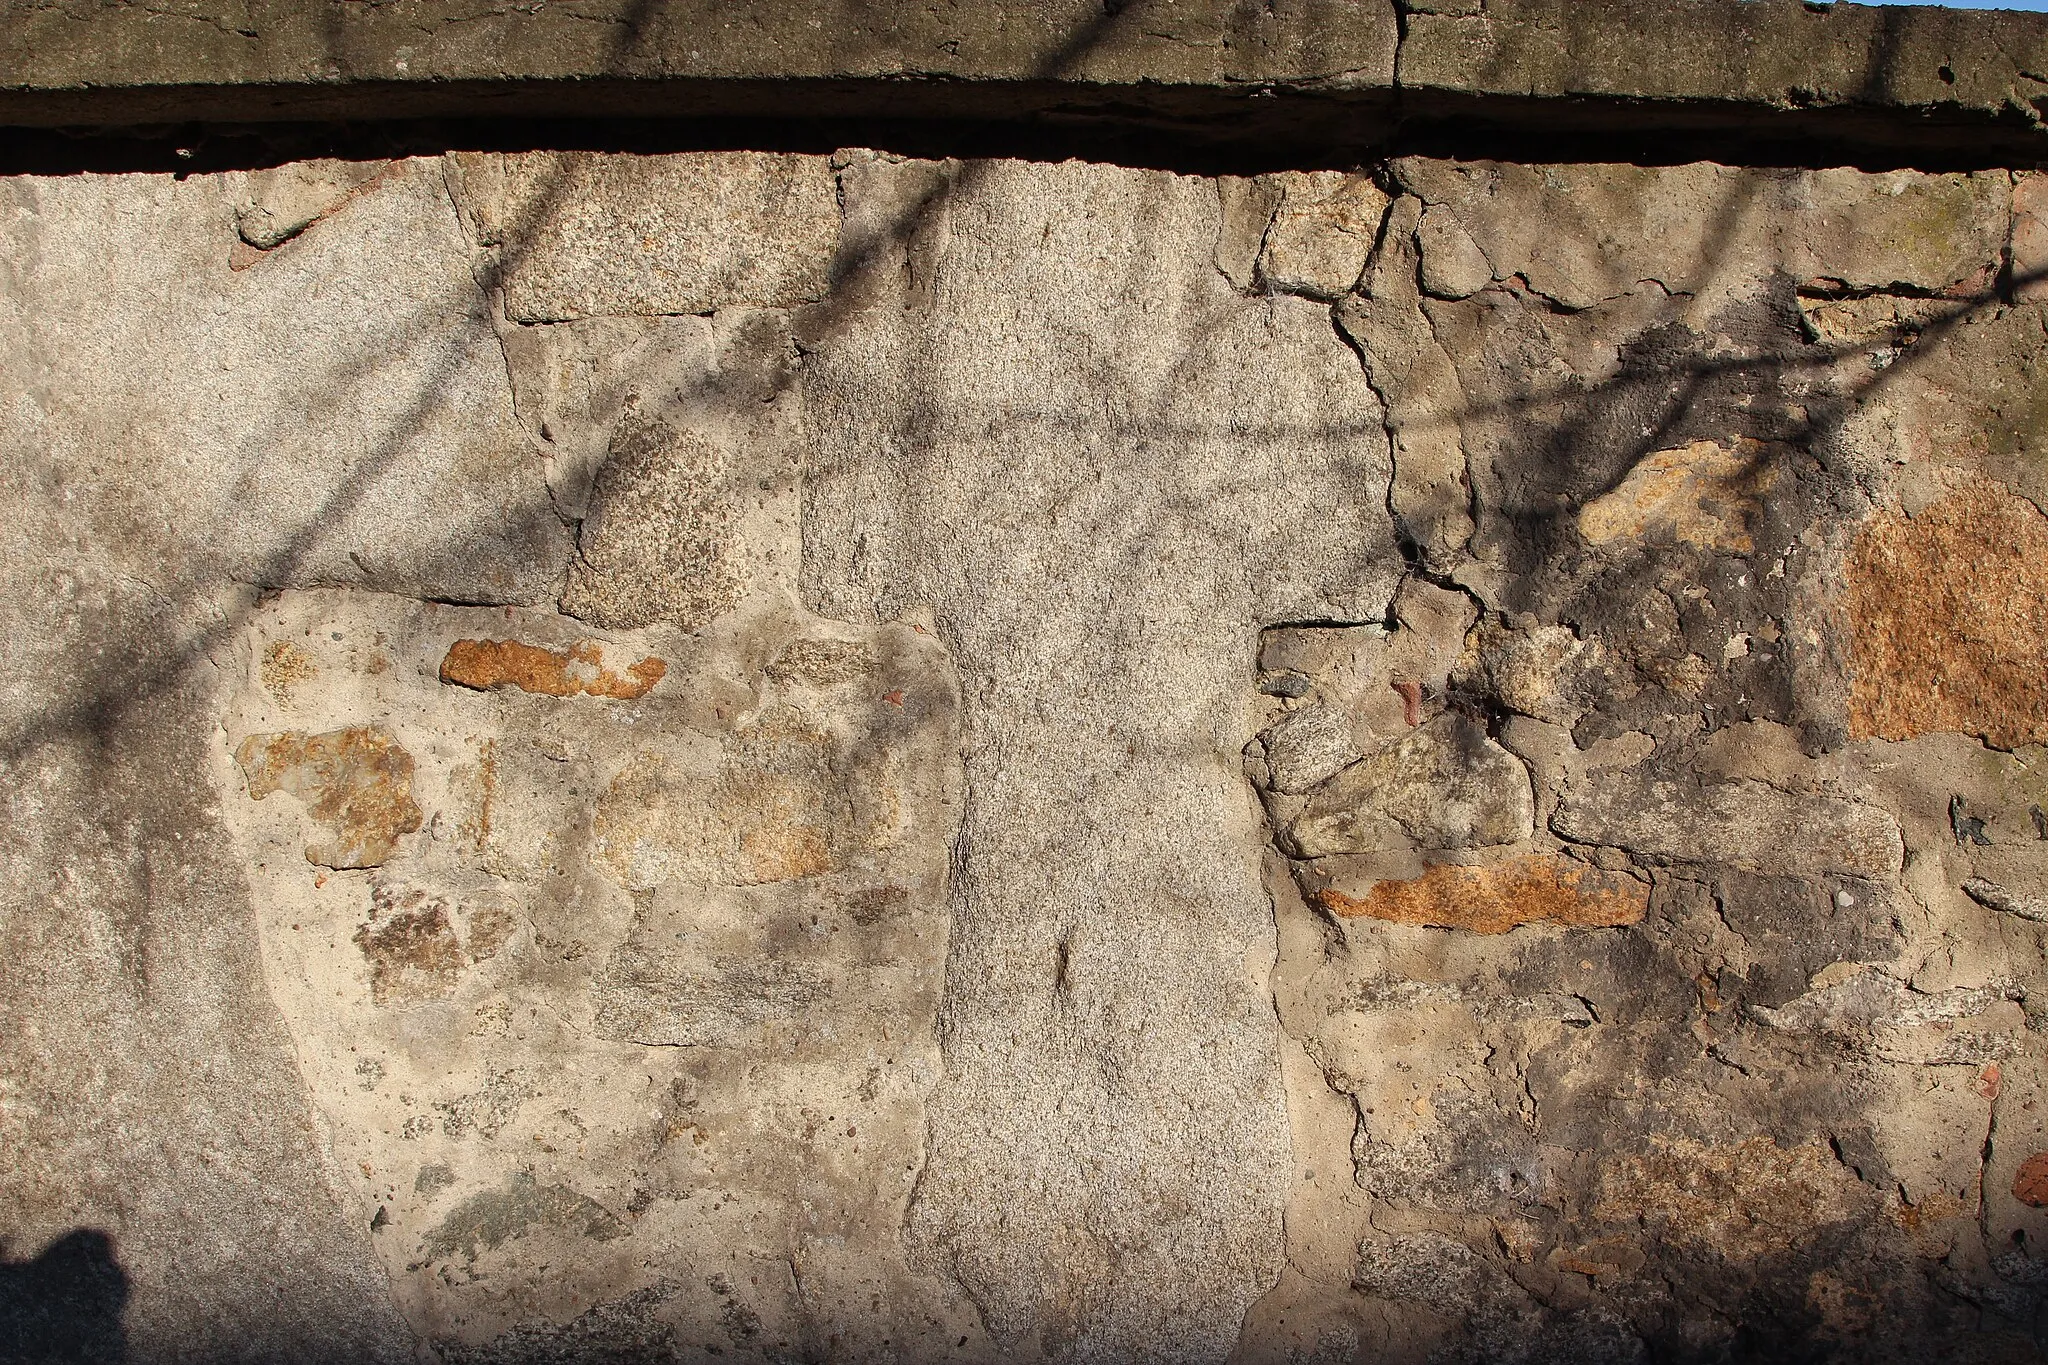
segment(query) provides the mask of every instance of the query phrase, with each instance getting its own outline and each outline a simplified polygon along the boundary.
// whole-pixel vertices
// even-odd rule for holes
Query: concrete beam
[[[890,0],[799,0],[744,6],[713,0],[404,0],[378,5],[351,0],[0,0],[0,127],[130,129],[151,125],[377,125],[447,119],[508,128],[523,120],[782,121],[831,142],[830,122],[866,120],[1066,139],[1068,153],[1088,154],[1090,138],[1145,139],[1156,148],[1223,147],[1290,164],[1405,149],[1575,159],[1813,160],[1900,164],[2031,165],[2048,159],[2048,15],[1759,0],[962,0],[936,5]],[[441,139],[490,141],[482,125]]]

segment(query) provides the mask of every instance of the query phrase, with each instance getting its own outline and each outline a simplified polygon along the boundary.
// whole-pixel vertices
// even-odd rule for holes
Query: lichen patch
[[[259,668],[260,679],[264,688],[280,704],[290,704],[296,687],[316,676],[319,671],[310,655],[289,641],[276,641],[265,648]]]
[[[373,1000],[380,1005],[445,997],[454,990],[465,961],[443,903],[435,901],[420,909],[400,913],[385,921],[360,926],[352,938],[369,964]]]
[[[283,790],[305,803],[308,815],[328,830],[330,836],[305,845],[307,861],[338,870],[379,866],[395,852],[399,836],[421,828],[422,815],[410,792],[415,762],[385,727],[370,724],[311,735],[301,731],[248,736],[235,751],[251,797],[259,800]]]

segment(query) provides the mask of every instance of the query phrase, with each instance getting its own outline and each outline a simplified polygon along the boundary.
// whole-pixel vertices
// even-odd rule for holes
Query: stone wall
[[[0,1338],[15,1359],[442,1361],[691,1360],[1625,1361],[2038,1359],[2048,1279],[2048,288],[2048,180],[2030,172],[1376,157],[1350,168],[1217,177],[1082,160],[943,159],[841,151],[499,152],[283,161],[244,170],[0,177],[0,468],[15,515],[0,523],[0,794]]]

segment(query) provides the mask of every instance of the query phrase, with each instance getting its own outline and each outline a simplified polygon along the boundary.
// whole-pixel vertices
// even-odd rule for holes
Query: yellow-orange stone
[[[1440,865],[1409,881],[1378,881],[1364,897],[1354,898],[1326,888],[1315,897],[1329,911],[1343,917],[1369,917],[1397,923],[1499,934],[1528,923],[1551,923],[1575,927],[1611,927],[1640,922],[1648,908],[1648,887],[1627,875],[1606,872],[1556,855],[1537,854],[1486,867]]]
[[[1776,487],[1782,448],[1740,437],[1728,448],[1707,439],[1645,456],[1613,491],[1591,501],[1581,511],[1578,527],[1589,543],[1598,545],[1663,536],[1703,549],[1749,554],[1754,548],[1752,529],[1762,512],[1762,501]]]
[[[581,640],[566,650],[554,650],[517,641],[459,640],[449,648],[438,673],[443,682],[480,690],[509,685],[534,694],[562,697],[583,695],[628,700],[645,696],[666,673],[667,663],[658,657],[646,657],[620,671],[606,665],[600,643]]]
[[[309,816],[329,830],[329,836],[306,846],[307,861],[338,870],[379,866],[395,852],[399,837],[421,828],[422,814],[411,794],[414,759],[383,726],[368,725],[311,735],[301,732],[250,735],[237,747],[236,758],[245,775],[250,795],[257,800],[282,790],[305,802]]]
[[[1849,716],[1851,737],[1902,740],[1933,732],[1958,732],[1980,737],[2000,749],[2048,741],[2048,518],[2026,500],[1987,480],[1966,485],[1911,518],[1890,514],[1875,516],[1860,533],[1849,556],[1844,589],[1852,672]]]

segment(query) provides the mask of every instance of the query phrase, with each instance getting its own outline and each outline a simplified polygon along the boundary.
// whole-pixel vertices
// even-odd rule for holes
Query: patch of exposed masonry
[[[1246,1323],[1239,1358],[1634,1359],[1756,1349],[1918,1353],[1961,1338],[2024,1341],[2041,1281],[2028,1248],[2043,1203],[2033,1020],[2045,981],[2036,930],[2048,832],[2037,796],[2038,527],[2026,431],[1964,366],[2008,368],[2041,351],[2041,322],[2012,285],[2042,258],[2030,179],[1614,169],[1399,164],[1383,169],[1377,240],[1315,277],[1273,250],[1291,205],[1338,197],[1307,176],[1226,185],[1220,267],[1239,287],[1329,300],[1385,408],[1394,473],[1387,504],[1411,567],[1383,622],[1267,629],[1254,680],[1264,720],[1244,759],[1267,812],[1281,950],[1274,991],[1286,1032],[1297,1162],[1286,1273]],[[1601,224],[1597,251],[1559,221]]]
[[[945,917],[945,857],[960,802],[953,669],[931,634],[906,625],[843,626],[795,603],[797,493],[789,308],[821,293],[839,226],[831,171],[821,158],[747,156],[447,158],[440,188],[465,230],[526,450],[574,547],[547,603],[486,611],[374,593],[289,592],[254,611],[241,635],[242,685],[228,706],[237,785],[258,801],[232,822],[252,864],[268,974],[355,1204],[412,1329],[455,1359],[523,1359],[530,1350],[696,1349],[777,1358],[822,1352],[976,1358],[988,1350],[971,1302],[906,1262],[902,1210],[923,1161]],[[229,264],[243,272],[315,247],[393,168],[316,163],[250,177]],[[776,249],[725,235],[734,220],[793,235]],[[367,710],[392,724],[346,724]]]

